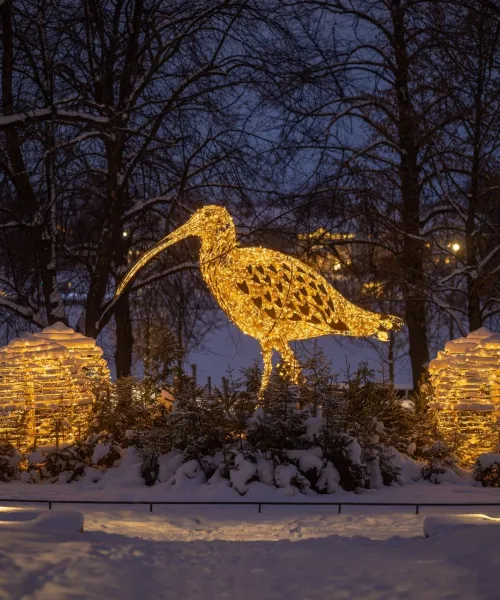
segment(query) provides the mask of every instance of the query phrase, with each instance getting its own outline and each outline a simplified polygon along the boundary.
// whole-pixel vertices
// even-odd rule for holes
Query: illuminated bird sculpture
[[[271,375],[273,349],[282,355],[282,374],[287,373],[295,383],[300,379],[300,366],[289,345],[290,341],[307,339],[328,335],[375,336],[384,341],[388,340],[388,331],[400,329],[403,323],[398,317],[366,311],[349,302],[320,275],[301,261],[277,251],[260,247],[238,247],[234,223],[229,213],[222,207],[212,205],[201,208],[183,225],[164,238],[142,256],[124,277],[117,289],[115,298],[119,296],[141,268],[164,249],[189,236],[201,237],[200,267],[203,278],[222,309],[243,332],[257,339],[261,347],[264,365],[260,394],[266,389]]]

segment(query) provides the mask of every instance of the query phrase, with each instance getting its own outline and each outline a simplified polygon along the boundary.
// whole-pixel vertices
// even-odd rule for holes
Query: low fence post
[[[150,511],[152,514],[153,510],[153,503],[150,503]]]
[[[419,506],[420,505],[416,504],[416,515],[419,515]]]
[[[338,503],[338,514],[341,514],[342,504],[340,503]]]
[[[50,501],[48,502],[49,506],[49,510],[52,510],[52,501]]]
[[[260,515],[261,511],[261,503],[259,503],[258,506],[258,512]]]

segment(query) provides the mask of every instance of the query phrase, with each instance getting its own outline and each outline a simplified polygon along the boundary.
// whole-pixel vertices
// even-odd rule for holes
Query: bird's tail
[[[383,341],[387,341],[389,336],[388,335],[388,331],[397,331],[401,329],[404,325],[404,321],[400,318],[396,316],[385,314],[380,315],[379,327],[376,335],[379,339]]]

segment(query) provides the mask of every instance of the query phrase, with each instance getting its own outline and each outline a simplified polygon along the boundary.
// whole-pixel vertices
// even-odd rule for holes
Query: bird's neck
[[[212,267],[225,260],[227,256],[236,246],[236,234],[234,224],[226,229],[218,232],[207,232],[207,234],[201,237],[200,264],[203,271],[203,267],[212,265]]]

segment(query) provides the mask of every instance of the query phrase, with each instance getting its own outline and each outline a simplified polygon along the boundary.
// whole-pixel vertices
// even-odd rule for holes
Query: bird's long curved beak
[[[165,237],[150,249],[144,253],[134,265],[130,269],[120,283],[115,293],[114,299],[119,297],[132,279],[133,279],[139,270],[143,267],[153,258],[165,249],[172,245],[194,234],[192,233],[191,219],[184,224]]]

